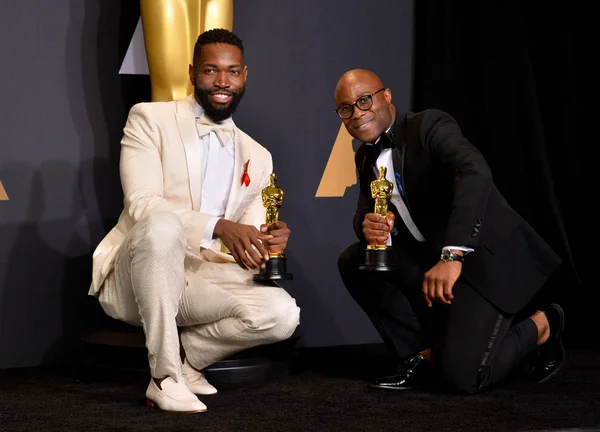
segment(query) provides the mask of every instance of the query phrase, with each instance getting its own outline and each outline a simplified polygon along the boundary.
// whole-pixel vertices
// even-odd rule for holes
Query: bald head
[[[367,142],[373,142],[392,125],[395,115],[395,107],[391,104],[392,96],[390,89],[386,89],[381,80],[374,72],[362,69],[354,69],[344,73],[339,79],[334,92],[334,100],[337,108],[344,106],[351,105],[352,115],[348,118],[343,119],[344,124],[349,133],[355,138]],[[368,109],[359,108],[356,103],[359,99],[364,101],[371,98],[372,104]]]
[[[355,85],[359,83],[369,84],[378,89],[384,87],[382,82],[378,75],[371,71],[363,69],[354,69],[344,73],[338,81],[335,91],[334,95],[334,99],[337,98],[338,93],[344,89],[345,87]]]

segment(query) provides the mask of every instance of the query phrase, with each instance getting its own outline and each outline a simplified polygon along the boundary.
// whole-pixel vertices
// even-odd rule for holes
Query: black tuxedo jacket
[[[461,276],[473,287],[499,308],[508,313],[515,313],[523,308],[562,261],[556,254],[522,217],[511,208],[493,183],[491,172],[483,156],[463,135],[456,121],[448,114],[439,110],[426,110],[418,113],[399,114],[392,128],[394,143],[392,154],[394,169],[401,176],[404,199],[413,220],[426,239],[425,244],[437,258],[444,246],[463,246],[475,249],[465,257]],[[359,179],[360,190],[354,228],[359,239],[363,242],[362,223],[366,214],[373,212],[374,206],[369,184],[378,176],[375,164],[377,156],[370,146],[363,143],[354,156]],[[408,248],[415,243],[394,206],[390,203],[389,210],[395,213],[397,232],[392,238],[393,249]],[[388,180],[393,181],[394,173],[388,173]]]

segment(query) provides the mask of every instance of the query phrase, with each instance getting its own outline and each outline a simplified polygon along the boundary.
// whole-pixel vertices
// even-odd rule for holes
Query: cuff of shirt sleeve
[[[213,237],[214,229],[216,225],[220,218],[218,217],[212,217],[208,222],[206,225],[203,238],[201,243],[201,247],[208,248],[212,245]]]
[[[466,255],[470,252],[475,251],[473,250],[475,249],[466,247],[460,246],[446,246],[441,249],[443,250],[459,250],[464,252],[464,255]]]

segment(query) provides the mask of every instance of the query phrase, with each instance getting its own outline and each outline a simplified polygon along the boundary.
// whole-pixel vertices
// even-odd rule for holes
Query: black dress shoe
[[[422,379],[429,362],[423,355],[419,354],[406,360],[400,367],[396,374],[380,378],[375,380],[371,387],[375,388],[391,390],[404,390],[413,388],[414,385],[419,383]]]
[[[533,368],[530,374],[530,379],[537,383],[543,383],[555,376],[562,367],[565,361],[565,351],[563,342],[564,322],[564,311],[558,304],[551,304],[544,312],[548,320],[550,329],[550,334],[549,338],[544,344],[540,346],[537,357],[534,361]]]

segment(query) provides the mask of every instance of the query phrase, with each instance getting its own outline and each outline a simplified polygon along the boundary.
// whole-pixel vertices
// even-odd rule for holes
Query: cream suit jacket
[[[194,105],[193,94],[182,100],[170,102],[141,103],[134,105],[130,111],[121,143],[120,164],[121,183],[124,195],[124,207],[117,224],[100,243],[93,254],[93,273],[89,295],[98,295],[104,281],[113,268],[120,247],[129,232],[135,224],[153,213],[167,211],[180,216],[183,225],[187,243],[186,252],[189,257],[206,259],[217,262],[235,262],[231,255],[221,252],[221,240],[214,241],[210,250],[200,247],[206,225],[212,216],[199,212],[202,201],[201,163],[203,156],[193,110]],[[267,150],[235,126],[234,131],[235,157],[233,180],[225,214],[225,219],[258,227],[265,222],[265,209],[262,204],[261,190],[269,184],[269,177],[272,171],[272,157]],[[241,184],[246,162],[250,181],[249,185]]]

